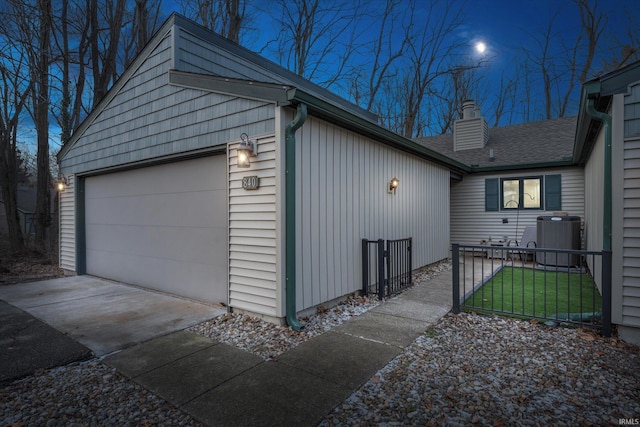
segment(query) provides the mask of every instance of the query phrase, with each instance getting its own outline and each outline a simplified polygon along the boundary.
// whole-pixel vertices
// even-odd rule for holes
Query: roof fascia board
[[[592,124],[598,128],[601,126],[601,122],[592,118],[587,112],[587,105],[590,99],[595,99],[596,106],[600,110],[608,110],[613,95],[621,93],[626,93],[629,85],[640,80],[640,60],[634,63],[588,82],[583,85],[580,98],[578,119],[576,127],[576,132],[573,155],[574,163],[579,164],[584,164],[591,152],[595,143],[595,138],[590,137],[589,133],[592,128]]]
[[[97,117],[113,99],[149,56],[164,39],[171,30],[174,24],[175,15],[171,15],[165,22],[155,35],[147,44],[129,67],[123,73],[120,77],[93,109],[91,112],[74,132],[69,141],[62,147],[57,155],[58,163],[75,144]]]
[[[570,160],[564,161],[547,162],[535,163],[523,164],[511,165],[507,165],[484,167],[477,167],[471,166],[471,173],[493,172],[500,171],[509,171],[525,169],[534,169],[551,168],[558,167],[575,166],[574,162]]]
[[[281,105],[285,105],[289,103],[286,90],[292,89],[290,86],[259,82],[215,76],[191,73],[174,70],[169,70],[169,82],[173,85],[196,89],[261,101],[275,102]]]
[[[355,129],[360,133],[364,134],[376,140],[401,150],[430,160],[443,165],[460,172],[469,172],[470,168],[466,165],[450,158],[399,135],[361,117],[344,110],[328,102],[298,88],[293,88],[288,91],[288,100],[294,103],[305,103],[308,107],[309,111],[320,117],[329,119],[333,122],[339,123],[351,129]]]
[[[609,96],[621,93],[626,93],[630,84],[640,81],[640,61],[601,77],[601,90],[600,92],[602,96]]]

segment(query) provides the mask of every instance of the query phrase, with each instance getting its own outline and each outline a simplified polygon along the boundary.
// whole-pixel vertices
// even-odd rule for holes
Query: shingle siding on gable
[[[107,106],[96,116],[91,125],[62,159],[61,165],[65,173],[79,173],[124,165],[151,159],[169,156],[178,153],[218,146],[224,150],[228,142],[237,138],[243,132],[256,136],[274,133],[274,104],[170,85],[168,73],[172,55],[171,42],[173,38],[167,36],[147,58],[137,71],[122,87]]]
[[[214,46],[181,28],[177,26],[176,39],[177,48],[176,52],[175,65],[176,69],[187,72],[237,78],[253,81],[272,83],[276,83],[280,80],[276,74],[250,65],[243,61],[236,55]]]

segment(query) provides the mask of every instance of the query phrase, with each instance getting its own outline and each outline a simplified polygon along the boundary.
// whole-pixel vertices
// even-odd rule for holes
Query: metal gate
[[[362,292],[366,295],[373,293],[377,294],[379,299],[383,299],[411,286],[412,280],[412,238],[387,240],[385,246],[385,240],[381,239],[375,240],[362,239]]]

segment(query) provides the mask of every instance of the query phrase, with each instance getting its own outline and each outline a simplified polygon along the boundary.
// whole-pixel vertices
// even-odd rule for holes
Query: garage
[[[228,302],[227,274],[228,266],[228,243],[226,155],[217,155],[90,177],[85,182],[86,269],[89,274],[212,303]]]

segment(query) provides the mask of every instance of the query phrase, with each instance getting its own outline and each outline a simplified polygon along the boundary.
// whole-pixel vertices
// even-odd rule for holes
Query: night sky
[[[462,3],[463,23],[451,37],[454,41],[468,44],[468,54],[471,59],[483,59],[485,63],[483,73],[488,85],[486,103],[491,103],[491,91],[497,90],[501,77],[510,78],[515,72],[516,65],[527,61],[525,48],[538,53],[540,48],[538,43],[544,39],[543,34],[553,19],[553,28],[550,49],[550,55],[559,56],[566,51],[565,46],[574,42],[580,28],[580,18],[577,7],[572,0],[468,0],[464,2],[455,2],[456,6]],[[278,59],[273,52],[262,50],[267,40],[272,39],[279,29],[269,14],[277,13],[275,3],[269,0],[249,0],[251,19],[248,25],[253,29],[241,35],[241,44],[253,51],[262,51],[262,55],[277,63]],[[636,0],[599,0],[597,8],[607,15],[606,29],[602,37],[602,43],[609,42],[615,36],[621,37],[630,10],[638,20],[640,3]],[[610,59],[611,53],[604,50],[599,52],[593,64],[591,78],[602,69],[605,58]],[[579,85],[575,87],[568,116],[576,113],[579,96]],[[365,3],[367,11],[384,8],[383,0],[371,0]],[[170,1],[164,0],[164,12],[181,11]],[[473,48],[479,40],[486,44],[486,51],[481,55]],[[532,75],[532,84],[536,86],[534,92],[540,93],[540,75]],[[342,87],[332,86],[330,90],[348,98]],[[520,117],[512,120],[516,122],[542,119],[543,117]],[[448,7],[452,2],[436,0],[437,7]],[[367,56],[359,57],[355,55],[353,61],[363,63],[369,60]],[[367,34],[366,27],[363,31],[363,37],[374,37],[378,34],[374,30]],[[425,8],[428,3],[424,0],[417,0],[418,8]],[[534,100],[540,109],[541,100]],[[375,30],[376,24],[371,21],[371,28]]]

